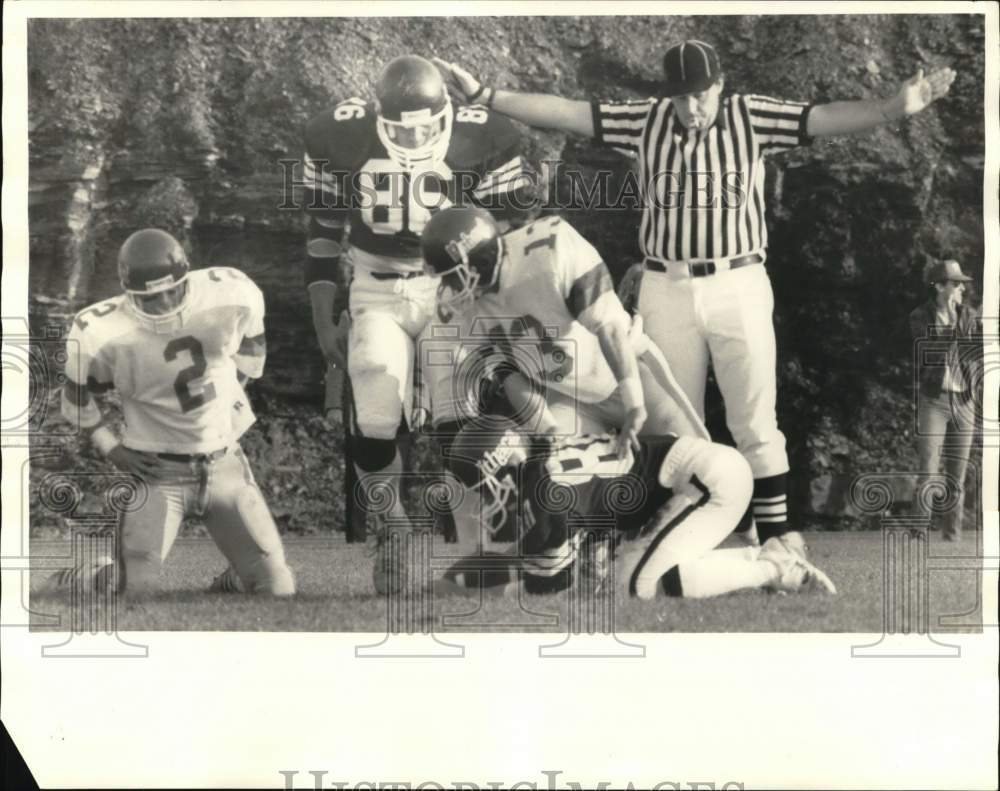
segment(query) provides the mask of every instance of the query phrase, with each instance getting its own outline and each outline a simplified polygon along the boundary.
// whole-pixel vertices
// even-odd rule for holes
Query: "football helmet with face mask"
[[[386,65],[376,85],[377,133],[390,158],[404,170],[409,171],[423,167],[432,167],[444,161],[450,143],[453,115],[451,102],[441,74],[431,62],[418,56],[409,55],[396,58]]]
[[[477,491],[482,499],[481,519],[490,531],[496,534],[505,524],[510,499],[516,492],[517,467],[526,460],[531,448],[530,438],[520,430],[515,422],[507,418],[485,416],[475,423],[467,424],[458,434],[445,455],[445,463],[450,472],[470,491]]]
[[[483,209],[453,207],[437,212],[426,225],[421,238],[421,247],[427,273],[441,278],[438,294],[438,308],[451,313],[459,313],[468,308],[479,293],[497,286],[504,249],[501,232],[491,215]]]
[[[123,243],[118,256],[118,271],[121,284],[137,320],[148,329],[158,333],[167,333],[182,326],[190,303],[187,281],[190,265],[181,244],[170,234],[159,229],[151,228],[135,232]]]

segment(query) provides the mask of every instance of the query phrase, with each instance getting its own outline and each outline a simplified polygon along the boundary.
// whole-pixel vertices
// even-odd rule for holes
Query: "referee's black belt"
[[[200,462],[213,462],[223,457],[227,452],[228,448],[223,448],[209,453],[187,454],[157,453],[158,458],[168,461],[181,463]]]
[[[764,257],[758,253],[751,254],[728,259],[689,262],[685,261],[665,261],[648,257],[645,260],[645,268],[652,271],[667,273],[677,268],[677,270],[686,269],[685,274],[690,277],[703,277],[732,269],[764,263]]]
[[[408,279],[421,276],[426,273],[422,270],[406,272],[386,272],[372,271],[368,271],[374,279],[383,281],[387,280]]]

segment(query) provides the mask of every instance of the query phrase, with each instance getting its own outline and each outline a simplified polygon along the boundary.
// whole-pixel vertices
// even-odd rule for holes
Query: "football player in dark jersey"
[[[306,277],[317,340],[331,368],[349,371],[353,408],[348,442],[363,492],[376,482],[391,484],[396,495],[392,516],[406,517],[398,496],[397,477],[402,467],[396,440],[399,427],[411,422],[415,340],[435,314],[436,278],[425,275],[420,248],[420,234],[435,210],[471,202],[502,215],[526,203],[523,192],[532,186],[519,153],[519,134],[512,124],[480,105],[452,106],[440,72],[428,61],[418,56],[402,56],[386,65],[375,87],[375,103],[352,97],[319,114],[306,125],[305,138],[306,205],[309,222],[306,263]],[[334,319],[342,257],[346,250],[350,273],[349,328]],[[395,575],[381,551],[374,572],[375,589],[385,593]],[[345,361],[343,334],[349,333]]]
[[[617,568],[626,576],[629,596],[649,601],[659,595],[703,598],[748,588],[763,588],[791,592],[810,590],[837,592],[829,578],[812,564],[777,547],[716,549],[733,530],[746,508],[753,487],[749,466],[736,450],[695,437],[666,437],[641,441],[639,451],[621,460],[616,436],[608,434],[566,438],[525,434],[512,419],[487,417],[463,427],[449,449],[445,462],[469,495],[478,496],[482,521],[489,523],[506,516],[510,499],[517,496],[521,523],[521,539],[513,552],[475,554],[454,564],[434,587],[440,592],[509,588],[522,580],[526,593],[550,593],[568,588],[583,572],[579,558],[582,546],[592,529],[605,530],[624,540],[618,546]]]

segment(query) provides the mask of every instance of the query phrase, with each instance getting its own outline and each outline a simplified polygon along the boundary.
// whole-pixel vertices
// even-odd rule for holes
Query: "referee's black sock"
[[[734,533],[744,533],[750,530],[753,525],[753,511],[752,506],[748,506],[746,510],[734,530]]]
[[[770,538],[782,535],[789,530],[787,519],[787,473],[763,478],[755,478],[751,506],[759,537],[762,544]]]

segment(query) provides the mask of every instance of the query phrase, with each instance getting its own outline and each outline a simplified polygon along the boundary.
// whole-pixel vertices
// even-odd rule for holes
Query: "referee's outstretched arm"
[[[806,131],[809,136],[815,137],[864,132],[886,123],[890,123],[921,111],[947,93],[956,75],[954,70],[945,66],[925,76],[922,69],[901,85],[896,94],[887,99],[840,101],[814,106],[809,112]],[[554,129],[590,137],[595,135],[592,105],[587,101],[566,99],[548,94],[531,94],[497,90],[484,85],[471,74],[455,64],[435,57],[435,62],[444,73],[449,86],[463,101],[480,102],[530,126]]]
[[[434,62],[442,70],[449,88],[463,101],[481,103],[532,127],[554,129],[590,137],[594,136],[593,112],[589,101],[571,100],[548,94],[531,94],[497,90],[483,85],[471,74],[455,64],[434,57]]]
[[[947,93],[956,75],[954,70],[946,67],[937,70],[925,77],[922,69],[918,70],[917,74],[902,84],[895,95],[887,99],[840,101],[814,106],[810,111],[807,122],[807,135],[814,137],[863,132],[885,123],[889,123],[919,112]]]

